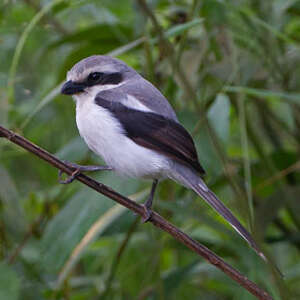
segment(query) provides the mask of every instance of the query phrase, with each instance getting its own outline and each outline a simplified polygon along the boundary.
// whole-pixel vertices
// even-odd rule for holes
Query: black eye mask
[[[112,73],[93,72],[89,74],[85,82],[83,83],[87,86],[102,85],[112,84],[113,85],[120,83],[122,80],[122,74],[118,72]]]
[[[123,80],[122,74],[119,72],[111,73],[93,72],[88,75],[88,76],[86,80],[82,82],[78,82],[68,81],[63,85],[61,92],[63,94],[70,95],[77,94],[83,92],[86,87],[89,87],[97,85],[115,85],[119,83]]]

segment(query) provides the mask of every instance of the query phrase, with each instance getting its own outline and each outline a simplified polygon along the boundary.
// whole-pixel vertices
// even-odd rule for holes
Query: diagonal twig
[[[56,30],[59,33],[63,35],[65,35],[69,34],[69,30],[68,30],[58,21],[51,15],[47,13],[47,14],[44,15],[43,20],[46,24],[48,23],[52,25]],[[41,5],[37,2],[32,0],[24,0],[27,5],[32,7],[37,13],[42,9]]]
[[[150,221],[153,225],[170,234],[177,240],[218,268],[259,299],[266,300],[270,300],[274,299],[270,295],[228,264],[213,252],[189,236],[155,212],[153,212]],[[45,150],[32,143],[23,137],[11,131],[0,125],[0,137],[6,138],[6,139],[32,153],[53,166],[69,175],[71,175],[74,170],[69,167],[63,162]],[[75,179],[124,206],[141,216],[146,217],[143,206],[125,197],[113,190],[109,187],[83,174],[79,174]]]
[[[101,294],[101,299],[107,299],[109,292],[110,292],[112,283],[123,254],[132,236],[136,229],[138,224],[139,218],[136,218],[132,224],[131,225],[124,239],[121,244],[113,261],[111,268],[109,272],[108,278],[106,282],[106,287],[102,295]]]

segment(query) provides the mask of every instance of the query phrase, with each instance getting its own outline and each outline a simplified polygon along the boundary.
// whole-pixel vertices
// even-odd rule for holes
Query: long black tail
[[[212,191],[208,189],[206,185],[202,182],[192,186],[190,187],[211,206],[230,223],[231,226],[243,237],[256,252],[256,253],[266,261],[267,261],[266,257],[265,256],[259,248],[255,242],[251,235],[243,226],[230,211],[217,197]]]
[[[174,179],[187,187],[192,189],[211,206],[230,223],[230,224],[249,244],[256,252],[258,255],[266,261],[268,261],[265,256],[259,248],[254,240],[251,235],[229,210],[206,185],[202,179],[195,172],[190,169],[175,163],[174,168],[174,173],[170,174],[170,178]]]

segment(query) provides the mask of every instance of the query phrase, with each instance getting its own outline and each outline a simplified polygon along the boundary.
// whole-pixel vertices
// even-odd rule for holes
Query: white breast
[[[124,134],[121,124],[117,120],[109,111],[95,104],[92,97],[76,98],[76,118],[77,126],[81,135],[91,150],[102,157],[106,164],[111,167],[120,174],[132,177],[157,178],[164,177],[165,170],[169,169],[169,164],[168,160],[158,153],[140,146],[135,143]]]

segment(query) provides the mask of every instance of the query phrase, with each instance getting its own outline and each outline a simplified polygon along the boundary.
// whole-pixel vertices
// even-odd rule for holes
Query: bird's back
[[[175,121],[178,122],[176,114],[166,98],[162,94],[159,90],[148,81],[141,76],[137,76],[135,80],[116,88],[119,92],[130,95],[136,98],[144,105],[150,110],[155,113]]]

